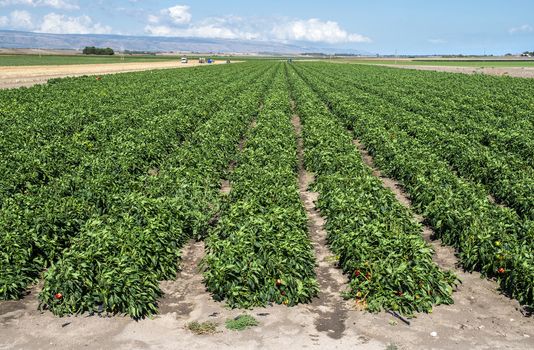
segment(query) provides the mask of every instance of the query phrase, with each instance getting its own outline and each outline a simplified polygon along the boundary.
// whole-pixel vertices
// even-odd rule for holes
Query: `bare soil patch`
[[[184,65],[178,61],[166,61],[164,62],[142,62],[120,63],[94,64],[66,65],[32,66],[8,66],[0,67],[0,88],[12,88],[24,86],[28,87],[38,84],[44,84],[50,79],[55,78],[70,77],[86,75],[102,75],[158,69],[181,68],[200,66],[198,65],[209,66],[208,64],[201,64],[191,61]],[[222,64],[226,61],[215,61],[215,64]]]
[[[0,54],[7,55],[40,55],[38,54],[45,55],[67,55],[71,56],[76,55],[80,55],[80,51],[67,49],[63,50],[59,49],[33,49],[25,48],[27,49],[21,48],[0,48]]]
[[[430,71],[450,72],[468,74],[483,74],[499,76],[506,76],[524,78],[534,78],[534,68],[530,67],[469,67],[447,66],[437,66],[415,65],[405,65],[377,64],[377,65],[397,68],[406,69],[410,69]]]

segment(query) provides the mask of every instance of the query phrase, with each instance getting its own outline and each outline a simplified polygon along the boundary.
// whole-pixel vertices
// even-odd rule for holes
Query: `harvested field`
[[[378,65],[391,67],[405,69],[409,69],[431,71],[447,72],[469,74],[482,74],[498,76],[505,76],[521,78],[534,78],[534,67],[468,67],[446,66],[409,65],[403,65],[402,63],[397,65],[385,64],[378,64]]]
[[[101,75],[140,71],[158,69],[183,68],[199,66],[199,63],[191,61],[184,65],[177,60],[176,61],[154,62],[118,63],[106,64],[89,64],[73,65],[51,66],[10,66],[0,67],[0,88],[28,87],[33,85],[46,83],[50,79],[55,78],[72,77],[86,75]],[[225,63],[224,61],[215,61],[214,64],[220,64]]]

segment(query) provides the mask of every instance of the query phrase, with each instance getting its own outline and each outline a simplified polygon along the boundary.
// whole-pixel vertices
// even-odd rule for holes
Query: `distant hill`
[[[118,51],[128,50],[135,51],[169,52],[171,51],[227,53],[246,53],[295,54],[313,52],[358,54],[369,55],[369,53],[356,50],[344,50],[337,48],[322,48],[310,45],[294,45],[275,42],[240,40],[174,37],[131,36],[84,34],[52,34],[16,31],[0,30],[0,48],[56,49],[80,49],[86,46],[110,47]]]

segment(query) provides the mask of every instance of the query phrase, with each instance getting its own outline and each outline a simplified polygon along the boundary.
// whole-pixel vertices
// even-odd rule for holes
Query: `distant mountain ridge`
[[[194,52],[231,53],[244,53],[295,54],[313,52],[358,54],[367,55],[371,53],[349,49],[323,48],[311,45],[300,45],[275,42],[227,39],[172,37],[132,36],[89,34],[54,34],[0,30],[0,48],[52,49],[80,49],[86,46],[109,47],[119,51],[127,50],[138,51],[168,52],[173,51]]]

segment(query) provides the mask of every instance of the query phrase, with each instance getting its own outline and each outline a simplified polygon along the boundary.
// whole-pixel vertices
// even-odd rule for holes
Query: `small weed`
[[[333,256],[329,256],[325,258],[325,261],[332,263],[337,263],[339,261],[340,257],[341,256],[331,255]]]
[[[233,319],[230,319],[226,321],[226,328],[232,330],[240,331],[248,328],[251,327],[257,326],[259,324],[257,320],[253,317],[249,315],[240,315]]]
[[[188,324],[187,323],[187,328],[192,332],[197,335],[202,335],[213,334],[216,332],[217,324],[214,322],[206,321],[208,322],[197,322],[195,321]]]
[[[388,347],[387,345],[386,350],[398,350],[398,349],[397,345],[393,344],[388,344]]]

